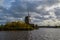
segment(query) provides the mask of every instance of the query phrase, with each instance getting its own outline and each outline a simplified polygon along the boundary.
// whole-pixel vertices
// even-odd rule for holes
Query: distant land
[[[6,23],[5,25],[1,24],[0,27],[0,31],[5,31],[18,30],[33,30],[41,28],[60,28],[60,26],[48,26],[50,25],[46,26],[39,26],[35,24],[31,24],[30,21],[30,17],[28,13],[28,16],[25,17],[25,21],[24,22],[20,21],[7,22]]]

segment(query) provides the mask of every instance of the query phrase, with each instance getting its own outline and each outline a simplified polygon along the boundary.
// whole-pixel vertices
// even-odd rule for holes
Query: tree
[[[29,30],[32,29],[34,28],[29,25],[23,22],[19,21],[15,22],[7,22],[4,27],[4,29],[8,29],[12,30],[19,29],[25,29],[23,30],[27,29]]]

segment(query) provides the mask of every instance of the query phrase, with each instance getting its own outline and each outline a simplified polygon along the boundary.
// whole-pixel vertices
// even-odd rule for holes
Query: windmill
[[[28,5],[27,3],[27,12],[28,14],[25,18],[25,22],[26,24],[30,24],[30,17]]]
[[[28,7],[28,2],[27,5],[27,14],[28,14],[25,18],[25,23],[31,25],[33,27],[37,28],[37,25],[31,23],[31,21],[30,16],[31,18],[29,11],[30,9]]]

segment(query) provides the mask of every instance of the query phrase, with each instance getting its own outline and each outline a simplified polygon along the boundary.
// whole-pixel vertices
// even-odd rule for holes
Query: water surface
[[[41,28],[36,30],[30,31],[0,31],[0,40],[60,40],[60,29],[58,28]]]

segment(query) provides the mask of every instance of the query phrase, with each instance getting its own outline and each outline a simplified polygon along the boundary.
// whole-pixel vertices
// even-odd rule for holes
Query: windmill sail
[[[25,18],[25,23],[30,24],[29,21],[30,23],[30,17],[28,5],[27,3],[27,12],[28,14]]]
[[[27,10],[28,16],[30,16],[29,12],[28,3],[27,4]]]

